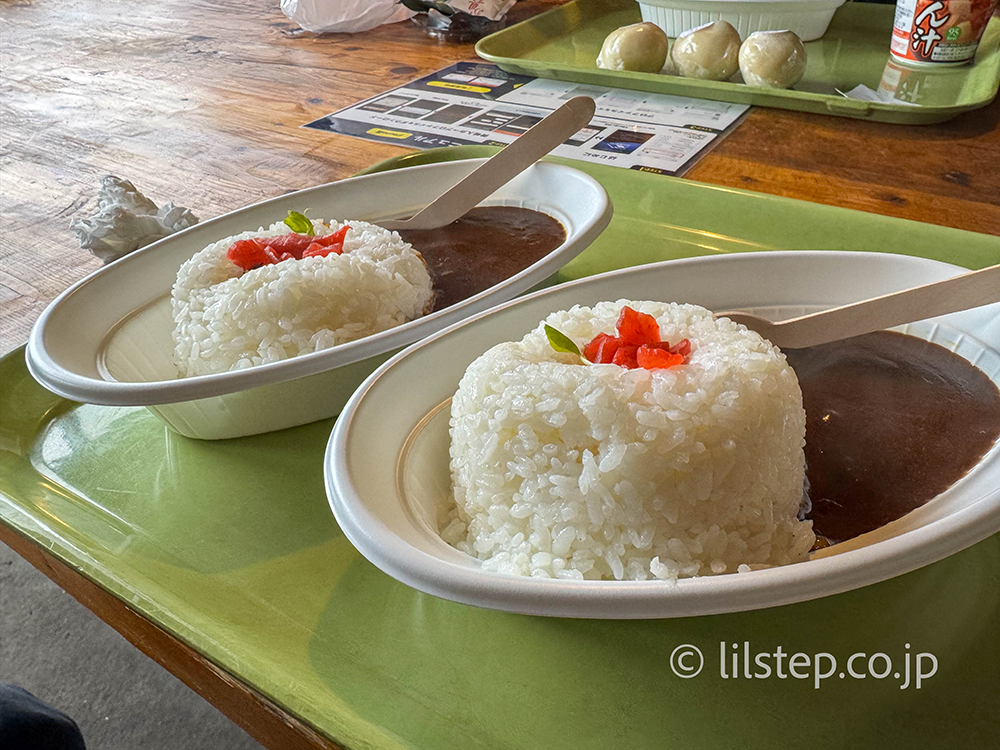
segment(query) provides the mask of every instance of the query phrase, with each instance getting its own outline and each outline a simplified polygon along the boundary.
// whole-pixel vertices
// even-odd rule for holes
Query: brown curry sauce
[[[812,507],[809,515],[818,538],[834,544],[876,529],[927,503],[970,471],[992,447],[1000,434],[1000,390],[983,372],[958,355],[934,343],[900,333],[883,331],[819,346],[784,352],[800,383],[806,415],[806,447],[807,478]]]
[[[427,265],[435,289],[434,311],[442,309],[488,289],[525,269],[565,242],[566,233],[559,221],[541,212],[514,206],[486,206],[472,209],[459,219],[445,227],[429,230],[400,230],[399,235],[419,252]]]

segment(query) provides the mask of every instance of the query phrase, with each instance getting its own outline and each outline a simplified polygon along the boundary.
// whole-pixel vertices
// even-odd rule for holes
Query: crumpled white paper
[[[102,178],[98,201],[98,211],[94,215],[73,221],[69,227],[78,237],[83,248],[90,251],[105,263],[109,263],[137,249],[195,224],[200,220],[188,209],[168,203],[158,208],[156,204],[137,190],[132,183],[112,175]]]
[[[846,98],[851,99],[870,102],[874,102],[911,105],[916,106],[916,103],[896,99],[893,92],[881,88],[874,90],[862,84],[858,84],[855,88],[845,92],[838,89],[835,90]]]
[[[385,23],[394,23],[408,18],[414,14],[395,0],[280,0],[280,10],[291,20],[307,31],[318,33],[350,33],[368,30]]]

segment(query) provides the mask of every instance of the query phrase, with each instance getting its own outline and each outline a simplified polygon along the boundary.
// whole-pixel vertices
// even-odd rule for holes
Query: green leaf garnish
[[[309,236],[315,236],[315,230],[311,221],[303,214],[293,211],[289,211],[288,216],[283,222],[296,233],[305,234]]]
[[[550,344],[555,351],[574,354],[582,358],[584,357],[575,343],[566,335],[547,324],[543,327]]]

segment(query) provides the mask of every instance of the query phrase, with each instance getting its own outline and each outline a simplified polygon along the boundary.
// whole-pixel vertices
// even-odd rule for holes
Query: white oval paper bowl
[[[411,214],[481,164],[481,159],[418,166],[348,179],[275,198],[202,223],[139,250],[81,280],[54,300],[36,321],[26,349],[27,368],[42,385],[61,396],[86,403],[146,406],[180,434],[206,439],[248,435],[306,423],[337,414],[357,385],[394,351],[458,321],[522,293],[540,283],[585,249],[609,224],[613,210],[606,191],[595,179],[573,168],[545,162],[537,163],[492,195],[482,205],[517,205],[541,211],[559,219],[568,234],[564,244],[520,273],[460,303],[386,331],[322,351],[243,370],[179,379],[173,361],[172,320],[169,295],[181,263],[216,240],[283,220],[289,210],[308,210],[315,218],[376,220]]]
[[[814,554],[808,562],[745,573],[682,579],[674,586],[661,581],[568,581],[483,573],[478,561],[447,545],[438,535],[434,518],[440,503],[450,502],[448,402],[467,366],[485,350],[502,341],[518,339],[552,311],[603,300],[654,299],[701,304],[711,309],[752,309],[785,318],[949,277],[966,270],[930,260],[887,254],[832,252],[773,252],[710,257],[653,264],[588,278],[530,295],[448,329],[398,354],[372,375],[350,400],[333,430],[326,454],[325,479],[330,505],[342,530],[366,558],[390,575],[419,590],[462,603],[536,615],[595,618],[658,618],[733,612],[792,603],[853,589],[901,574],[950,555],[1000,530],[1000,446],[995,446],[969,474],[925,506],[873,532]],[[904,327],[907,332],[936,341],[974,362],[995,381],[1000,380],[1000,308],[999,304]]]

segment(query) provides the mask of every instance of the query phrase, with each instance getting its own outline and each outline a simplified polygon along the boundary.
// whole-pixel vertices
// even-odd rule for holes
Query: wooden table
[[[94,208],[99,178],[110,173],[127,178],[159,203],[173,199],[205,219],[284,192],[342,179],[403,149],[299,128],[301,124],[456,61],[474,59],[472,45],[439,45],[407,22],[356,35],[303,35],[277,10],[275,1],[216,0],[149,3],[70,0],[63,3],[13,3],[4,5],[2,239],[2,351],[22,345],[35,318],[53,297],[101,263],[81,249],[68,227],[71,218]],[[990,106],[937,126],[906,127],[759,108],[687,174],[690,179],[1000,235],[1000,100]],[[267,746],[333,748],[325,738],[250,689],[1,523],[0,538],[149,654],[188,683]],[[515,20],[546,7],[534,0],[516,6]]]

